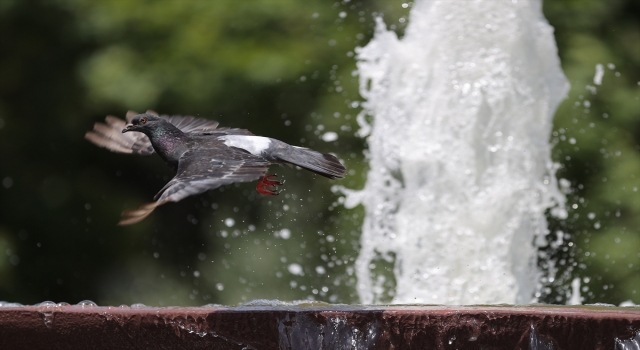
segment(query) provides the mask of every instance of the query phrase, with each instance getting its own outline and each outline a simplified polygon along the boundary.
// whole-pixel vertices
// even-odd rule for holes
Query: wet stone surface
[[[640,308],[535,306],[477,306],[463,307],[427,306],[373,306],[273,304],[265,305],[253,304],[235,307],[213,306],[190,308],[171,307],[157,308],[142,306],[100,307],[88,302],[77,305],[62,303],[44,302],[38,305],[26,306],[4,303],[0,309],[0,349],[294,349],[551,349],[630,349],[640,337]]]

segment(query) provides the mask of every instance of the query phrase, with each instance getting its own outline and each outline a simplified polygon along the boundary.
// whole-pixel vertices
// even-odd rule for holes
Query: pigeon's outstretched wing
[[[93,130],[85,133],[85,138],[98,146],[103,147],[115,152],[133,154],[146,155],[150,155],[154,153],[153,147],[147,136],[142,133],[122,133],[122,129],[124,129],[127,123],[123,120],[113,116],[107,116],[104,123],[95,123]]]
[[[85,138],[98,146],[103,147],[115,152],[143,155],[150,155],[155,152],[148,137],[142,133],[122,133],[122,130],[138,113],[129,110],[126,115],[126,121],[113,116],[107,116],[104,123],[95,123],[93,130],[86,133]],[[215,121],[190,116],[170,115],[161,115],[159,116],[177,127],[185,133],[192,134],[225,134],[252,135],[249,131],[242,129],[217,128],[219,123]],[[158,115],[152,111],[146,113]]]
[[[242,151],[231,148],[214,150],[207,149],[197,149],[186,152],[180,160],[176,176],[163,187],[154,198],[156,202],[146,204],[135,210],[129,210],[122,213],[123,217],[118,225],[128,225],[136,223],[144,219],[157,207],[168,202],[176,202],[186,197],[204,192],[228,184],[239,182],[248,182],[256,180],[265,175],[270,163],[263,159]]]

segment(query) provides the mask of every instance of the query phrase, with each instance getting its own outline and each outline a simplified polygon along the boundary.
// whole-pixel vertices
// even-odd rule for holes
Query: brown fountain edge
[[[0,349],[297,349],[336,349],[354,347],[368,349],[616,349],[616,341],[634,338],[640,329],[640,309],[632,308],[597,307],[529,306],[356,306],[349,305],[309,306],[279,305],[275,306],[205,307],[191,307],[141,308],[62,306],[52,304],[42,306],[0,307]]]

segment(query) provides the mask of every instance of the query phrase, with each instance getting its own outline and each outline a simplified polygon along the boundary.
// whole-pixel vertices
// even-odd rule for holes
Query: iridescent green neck
[[[175,170],[177,170],[178,162],[179,158],[187,151],[187,146],[188,136],[173,125],[167,122],[160,125],[146,133],[149,138],[156,153],[168,164]]]

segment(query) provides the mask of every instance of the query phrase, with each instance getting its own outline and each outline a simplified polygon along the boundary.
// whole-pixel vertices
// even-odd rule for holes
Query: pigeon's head
[[[161,118],[156,115],[146,113],[137,115],[131,120],[131,124],[126,125],[126,127],[121,131],[124,133],[131,131],[135,131],[142,132],[147,134],[156,129],[166,122],[165,120]]]

